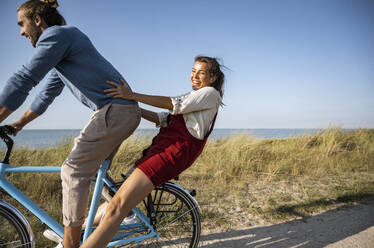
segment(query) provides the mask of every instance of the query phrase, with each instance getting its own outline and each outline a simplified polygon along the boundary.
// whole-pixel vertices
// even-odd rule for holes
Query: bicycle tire
[[[145,240],[143,246],[146,247],[184,247],[193,248],[197,247],[200,239],[201,225],[199,207],[190,194],[176,184],[168,182],[156,188],[151,192],[152,202],[154,206],[156,223],[153,226],[160,235],[159,239]],[[146,200],[143,204],[147,205]]]
[[[200,240],[201,224],[199,207],[197,203],[191,195],[179,185],[169,182],[166,183],[155,188],[150,194],[152,201],[154,212],[153,211],[155,222],[153,226],[160,235],[161,236],[158,238],[145,239],[140,243],[133,243],[121,245],[120,247],[145,247],[149,248],[156,247],[160,247],[197,248]],[[152,213],[149,212],[149,203],[150,199],[147,198],[137,206],[150,220]],[[121,182],[116,185],[120,186]]]
[[[28,232],[27,228],[19,218],[18,216],[4,206],[0,205],[0,248],[32,248],[32,242]]]

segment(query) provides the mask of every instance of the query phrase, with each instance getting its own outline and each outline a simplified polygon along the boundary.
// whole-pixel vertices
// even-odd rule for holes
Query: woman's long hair
[[[212,84],[211,86],[215,88],[219,92],[221,97],[223,97],[223,87],[225,79],[224,73],[222,72],[221,68],[226,66],[221,65],[218,61],[219,59],[217,58],[199,55],[195,57],[195,62],[202,62],[208,64],[209,68],[209,72],[211,77],[216,77],[216,79]]]

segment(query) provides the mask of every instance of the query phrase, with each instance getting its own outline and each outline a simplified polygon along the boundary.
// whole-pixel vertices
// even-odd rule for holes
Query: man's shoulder
[[[83,37],[84,35],[79,29],[73,26],[69,26],[65,25],[63,26],[59,26],[55,25],[48,28],[43,32],[38,41],[38,43],[45,42],[53,40],[56,41],[60,40],[65,42],[70,40],[73,39],[79,39]]]
[[[62,35],[70,33],[78,33],[76,32],[82,33],[78,28],[74,26],[66,25],[61,26],[55,25],[56,26],[52,26],[46,29],[43,33],[50,35]]]

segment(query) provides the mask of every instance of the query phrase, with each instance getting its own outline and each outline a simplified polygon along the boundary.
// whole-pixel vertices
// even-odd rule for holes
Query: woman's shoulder
[[[208,97],[218,99],[216,100],[221,99],[220,93],[215,88],[210,86],[205,86],[207,87],[204,87],[195,91],[195,93],[199,95]]]
[[[214,94],[219,95],[219,93],[215,88],[210,86],[206,86],[206,87],[201,88],[195,91],[198,93],[201,94]]]

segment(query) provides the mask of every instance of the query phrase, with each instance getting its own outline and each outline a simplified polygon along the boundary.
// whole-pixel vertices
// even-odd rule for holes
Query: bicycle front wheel
[[[154,189],[146,201],[144,201],[145,208],[149,210],[153,208],[153,213],[148,211],[148,217],[151,218],[153,214],[154,216],[155,223],[153,223],[156,230],[160,235],[159,239],[144,240],[143,247],[186,247],[193,248],[197,247],[200,239],[201,226],[199,208],[190,194],[177,185],[172,183],[166,183]],[[152,208],[150,205],[150,201],[153,206]]]
[[[22,222],[14,213],[10,211],[4,206],[0,205],[0,248],[32,248],[32,243],[29,236],[26,226]]]

